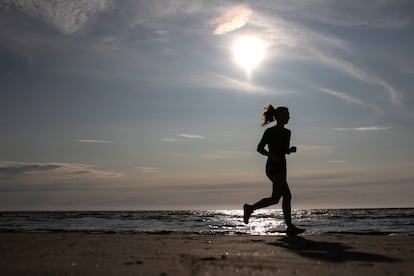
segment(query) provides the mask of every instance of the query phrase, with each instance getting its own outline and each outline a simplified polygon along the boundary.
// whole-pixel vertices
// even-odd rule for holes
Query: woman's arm
[[[285,146],[285,153],[288,154],[295,152],[296,152],[297,148],[293,146],[294,147],[290,147],[290,141],[291,133],[289,129],[288,131],[287,140]]]
[[[269,156],[269,152],[265,149],[265,147],[267,143],[267,132],[266,130],[262,137],[257,147],[257,151],[261,154],[265,156]]]

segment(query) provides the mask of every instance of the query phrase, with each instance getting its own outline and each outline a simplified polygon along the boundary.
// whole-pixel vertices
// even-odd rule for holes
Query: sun
[[[247,75],[250,76],[253,69],[257,68],[264,58],[265,54],[265,45],[263,41],[258,38],[254,36],[243,36],[236,40],[233,46],[233,53],[234,61],[245,70]]]

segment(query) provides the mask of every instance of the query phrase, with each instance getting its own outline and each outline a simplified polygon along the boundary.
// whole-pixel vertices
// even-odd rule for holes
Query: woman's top
[[[268,156],[267,165],[274,167],[286,167],[286,159],[285,155],[290,153],[290,143],[291,131],[283,127],[280,127],[276,125],[265,130],[264,134],[257,147],[257,151],[262,154]],[[266,144],[269,147],[267,152],[265,148]]]

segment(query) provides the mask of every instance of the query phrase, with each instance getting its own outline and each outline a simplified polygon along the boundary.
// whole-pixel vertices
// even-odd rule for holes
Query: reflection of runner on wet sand
[[[279,107],[275,109],[271,104],[265,105],[265,110],[263,114],[263,121],[262,126],[267,124],[276,120],[277,124],[276,125],[265,130],[262,138],[257,147],[257,151],[263,155],[267,156],[266,170],[266,174],[273,184],[273,191],[271,197],[261,199],[253,205],[245,204],[244,207],[244,222],[247,224],[252,213],[257,209],[264,208],[277,203],[282,197],[282,207],[285,221],[287,226],[286,233],[289,235],[296,235],[304,232],[306,230],[294,226],[291,221],[291,193],[286,179],[287,177],[286,159],[285,155],[296,152],[296,147],[290,147],[290,138],[291,134],[290,130],[285,128],[285,126],[288,122],[290,117],[289,112],[287,107]],[[264,149],[267,144],[268,150]]]

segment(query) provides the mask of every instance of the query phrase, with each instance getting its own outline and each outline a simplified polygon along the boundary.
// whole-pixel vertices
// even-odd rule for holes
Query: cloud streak
[[[178,142],[179,140],[177,138],[173,137],[163,137],[165,138],[161,138],[160,141],[165,142]]]
[[[246,159],[252,156],[252,152],[234,151],[216,151],[214,152],[203,154],[200,156],[202,159],[211,160],[219,160],[236,159],[240,160],[241,159]]]
[[[192,133],[182,133],[178,134],[175,134],[175,138],[173,135],[173,137],[169,136],[170,137],[164,137],[159,140],[162,142],[179,142],[190,139],[197,140],[201,140],[206,139],[206,137],[198,134]]]
[[[73,142],[84,143],[90,143],[111,144],[114,142],[110,140],[101,140],[85,139],[77,139],[72,141],[75,141]]]
[[[330,145],[325,146],[319,145],[304,145],[299,144],[298,146],[297,144],[298,152],[305,154],[314,155],[323,155],[332,152],[333,148],[333,146],[328,146]]]
[[[328,163],[337,164],[341,164],[346,162],[343,160],[329,160]]]
[[[337,187],[345,187],[354,188],[364,185],[372,185],[376,186],[382,184],[389,186],[398,183],[405,183],[411,187],[410,183],[414,180],[414,172],[413,174],[414,163],[402,163],[398,164],[387,164],[372,166],[357,167],[339,166],[335,169],[306,171],[297,171],[291,172],[292,183],[299,183],[305,187],[309,185],[313,188],[327,188],[334,189]],[[343,163],[339,160],[331,163]]]
[[[344,59],[329,55],[323,53],[315,49],[311,51],[316,61],[321,62],[329,66],[337,69],[348,74],[361,81],[378,86],[382,87],[386,91],[389,96],[391,102],[395,104],[401,105],[401,95],[393,86],[377,76],[373,74],[367,72],[358,67],[357,65]]]
[[[59,163],[55,162],[45,163],[32,163],[18,162],[0,161],[0,178],[5,179],[10,179],[26,177],[49,177],[61,179],[91,178],[109,178],[120,177],[121,174],[109,171],[100,170],[91,165],[76,163]]]
[[[141,167],[136,167],[136,171],[137,170],[142,173],[154,173],[159,171],[160,169],[159,167],[151,166],[139,166]]]
[[[323,88],[319,88],[319,90],[325,93],[338,98],[348,103],[357,105],[365,108],[369,108],[373,109],[374,107],[360,100],[345,93],[329,89]]]
[[[333,35],[329,35],[322,32],[305,26],[299,23],[300,21],[293,21],[284,19],[283,8],[281,10],[275,10],[276,16],[269,16],[265,13],[255,12],[256,16],[252,17],[250,24],[262,30],[267,36],[272,45],[273,50],[278,56],[300,60],[306,60],[315,62],[335,69],[363,82],[380,87],[387,93],[391,102],[398,105],[402,105],[402,95],[394,86],[378,76],[374,73],[363,69],[355,61],[355,52],[350,43],[340,38]],[[293,14],[297,17],[302,11],[294,9],[288,12]]]
[[[363,132],[378,131],[382,131],[391,129],[391,127],[383,126],[367,126],[369,127],[364,127],[346,128],[334,128],[334,130],[345,131],[358,131]]]
[[[34,18],[37,18],[42,20],[62,33],[66,35],[72,35],[82,30],[83,28],[97,17],[99,13],[106,11],[112,4],[112,0],[79,0],[75,1],[67,0],[4,0],[0,7],[2,6],[8,9],[15,9],[24,13]]]
[[[201,135],[196,134],[184,133],[180,133],[182,134],[178,134],[176,135],[183,138],[194,139],[206,139],[206,137]]]

